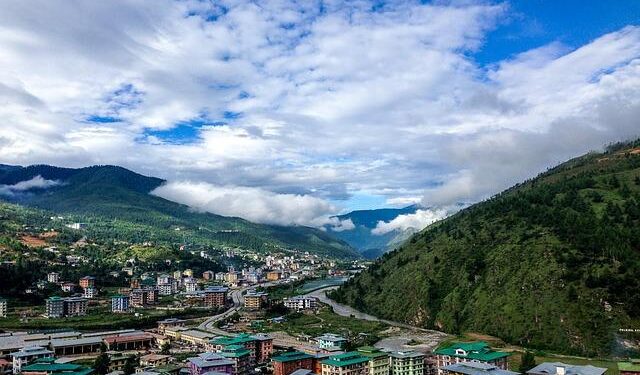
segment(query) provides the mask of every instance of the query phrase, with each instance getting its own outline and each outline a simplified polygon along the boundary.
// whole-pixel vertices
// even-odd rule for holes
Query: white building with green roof
[[[447,347],[435,350],[436,360],[438,371],[438,375],[444,374],[443,368],[453,364],[467,362],[475,362],[489,364],[494,366],[499,369],[505,370],[509,370],[508,365],[508,358],[511,353],[492,350],[487,343],[480,341],[479,342],[455,343]]]

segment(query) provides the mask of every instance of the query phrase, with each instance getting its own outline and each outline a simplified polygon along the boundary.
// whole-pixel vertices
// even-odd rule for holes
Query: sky
[[[397,220],[397,227],[434,221],[460,206],[482,200],[567,159],[615,142],[640,136],[640,1],[543,1],[284,1],[49,1],[0,1],[0,163],[24,165],[40,163],[72,167],[111,163],[168,180],[153,194],[211,212],[272,224],[349,227],[330,216],[351,210],[421,204],[423,211]]]

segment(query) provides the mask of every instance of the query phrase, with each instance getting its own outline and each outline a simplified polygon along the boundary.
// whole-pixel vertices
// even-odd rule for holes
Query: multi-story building
[[[130,300],[130,296],[119,295],[115,295],[117,296],[112,297],[112,312],[117,313],[125,313],[129,311]]]
[[[190,277],[192,278],[194,274],[193,270],[191,269],[185,269],[185,270],[182,274],[185,276]]]
[[[157,289],[154,287],[145,287],[144,289],[146,293],[147,297],[147,303],[152,305],[158,303],[159,294]]]
[[[17,374],[22,372],[22,367],[27,365],[41,358],[49,358],[54,356],[52,351],[40,346],[28,346],[17,352],[9,353],[12,359],[13,369],[13,374]]]
[[[56,283],[56,284],[60,282],[60,277],[59,273],[55,272],[51,272],[47,274],[47,281],[50,283]]]
[[[281,279],[282,277],[282,271],[278,270],[275,270],[267,272],[266,277],[268,281],[276,281]]]
[[[607,372],[607,368],[601,368],[588,365],[583,366],[581,365],[572,365],[559,362],[544,362],[527,371],[526,374],[531,375],[602,375]]]
[[[7,300],[1,297],[0,298],[0,318],[6,318],[8,309]]]
[[[464,362],[477,362],[489,364],[503,370],[509,370],[508,365],[508,357],[512,354],[505,352],[495,351],[490,348],[486,342],[471,342],[469,343],[455,343],[448,347],[433,351],[436,356],[436,364],[439,375],[443,374],[442,368],[454,364]]]
[[[187,293],[192,292],[194,292],[198,290],[198,284],[196,280],[194,278],[190,277],[184,279],[184,284],[185,290]]]
[[[234,271],[225,273],[224,277],[224,281],[230,284],[236,284],[239,278],[237,272],[232,272]]]
[[[201,375],[209,372],[230,374],[232,373],[235,362],[217,353],[208,352],[200,354],[196,357],[188,358],[187,363],[190,375]]]
[[[317,344],[320,349],[332,349],[337,348],[342,349],[347,342],[347,339],[343,337],[334,334],[328,333],[321,336],[314,338]]]
[[[230,345],[226,346],[220,354],[226,358],[234,362],[231,374],[234,375],[248,375],[251,364],[251,351],[247,349],[241,345]]]
[[[76,284],[72,283],[68,282],[70,283],[63,283],[61,287],[61,289],[63,292],[70,293],[74,291],[76,287]]]
[[[96,297],[98,293],[97,288],[93,287],[88,287],[83,289],[83,297],[88,299],[92,299]]]
[[[369,358],[362,355],[356,352],[341,353],[343,354],[334,355],[321,361],[322,375],[368,375],[369,371],[368,368]]]
[[[65,313],[64,303],[64,299],[60,297],[55,296],[47,299],[46,302],[45,316],[48,318],[59,318],[64,317]]]
[[[266,306],[268,302],[268,293],[261,292],[249,291],[244,297],[244,308],[252,310],[257,310],[262,308]]]
[[[172,284],[172,283],[174,279],[171,275],[165,274],[159,274],[156,279],[156,283],[157,285],[162,284]]]
[[[425,369],[425,354],[423,353],[412,351],[403,351],[401,352],[395,352],[389,353],[390,359],[390,375],[424,375]]]
[[[368,368],[369,370],[369,375],[390,375],[390,361],[388,353],[382,351],[374,347],[366,346],[368,347],[362,347],[357,350],[360,354],[368,358],[369,358]]]
[[[291,352],[287,352],[277,356],[272,357],[271,359],[274,371],[274,375],[289,375],[299,369],[314,370],[313,361],[313,356],[309,354],[297,351],[293,351]]]
[[[212,351],[223,351],[230,347],[235,347],[240,346],[249,351],[249,361],[251,365],[267,362],[273,352],[273,338],[265,334],[261,334],[251,335],[245,333],[232,337],[219,337],[210,341],[207,348]]]
[[[80,287],[84,289],[91,287],[95,287],[95,277],[91,276],[85,276],[80,279],[79,282]]]
[[[64,299],[64,316],[82,316],[86,315],[88,304],[88,300],[84,298],[80,297],[73,297]]]
[[[215,308],[225,306],[227,296],[228,288],[224,287],[219,287],[213,286],[205,289],[204,294],[204,307]]]
[[[153,304],[157,302],[158,294],[157,290],[153,288],[146,288],[142,289],[135,289],[130,292],[130,306],[135,307],[145,307],[148,305]]]
[[[318,308],[318,299],[314,297],[298,296],[288,298],[284,300],[284,306],[290,309],[298,311],[307,310],[314,310]]]
[[[496,366],[485,363],[479,362],[461,362],[446,366],[441,369],[444,374],[449,375],[519,375],[519,373],[498,368]],[[547,375],[553,375],[552,373]]]
[[[174,292],[173,284],[170,284],[164,283],[162,284],[158,284],[157,286],[158,294],[163,296],[172,295]]]
[[[264,334],[259,333],[251,336],[256,339],[256,346],[255,350],[256,354],[255,355],[257,363],[264,363],[268,361],[273,353],[273,337],[269,336],[270,335]]]

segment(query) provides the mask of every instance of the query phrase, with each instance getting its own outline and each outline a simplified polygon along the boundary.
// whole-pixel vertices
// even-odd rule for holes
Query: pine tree
[[[103,375],[109,372],[109,366],[110,362],[108,354],[106,352],[102,352],[95,360],[93,366],[94,369],[97,374]]]
[[[532,352],[528,351],[527,351],[522,355],[522,359],[521,364],[519,370],[520,373],[524,374],[529,370],[535,367],[536,365],[535,358]]]

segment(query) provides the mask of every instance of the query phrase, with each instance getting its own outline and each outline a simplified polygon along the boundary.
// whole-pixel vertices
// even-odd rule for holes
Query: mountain
[[[406,232],[394,231],[378,235],[372,233],[372,229],[374,229],[379,221],[388,222],[401,215],[410,214],[415,213],[419,206],[415,205],[402,208],[390,208],[367,210],[358,210],[345,214],[337,216],[340,220],[351,220],[355,227],[350,230],[334,231],[330,228],[326,229],[334,236],[344,241],[361,252],[365,258],[374,259],[381,255],[393,246],[408,238],[413,232]]]
[[[282,249],[297,249],[335,258],[356,258],[360,255],[347,244],[318,229],[300,226],[289,227],[255,224],[242,219],[196,212],[183,205],[149,194],[154,189],[164,183],[162,179],[140,175],[124,168],[115,166],[95,166],[77,169],[38,165],[23,167],[1,165],[0,173],[0,197],[8,201],[63,214],[79,215],[93,224],[86,230],[112,235],[117,239],[133,241],[144,241],[149,239],[173,243],[196,243],[200,245],[240,247],[266,251]]]
[[[619,329],[640,327],[640,141],[610,146],[605,153],[592,153],[569,161],[538,176],[430,226],[414,236],[399,249],[384,255],[365,271],[351,279],[332,295],[333,299],[378,316],[453,333],[476,332],[497,336],[508,342],[532,348],[593,356],[610,354],[627,355],[633,338]]]

